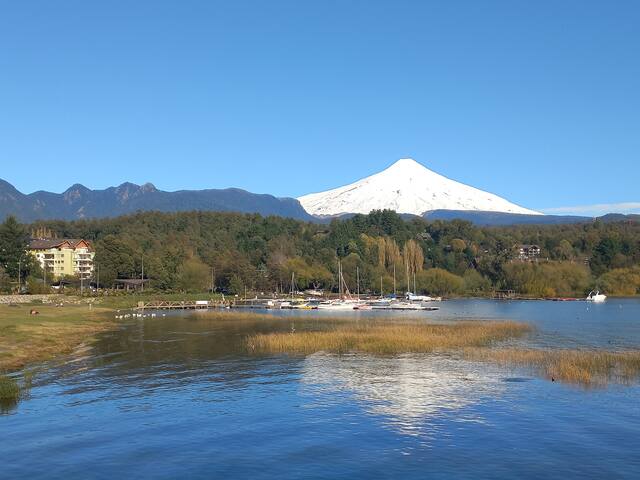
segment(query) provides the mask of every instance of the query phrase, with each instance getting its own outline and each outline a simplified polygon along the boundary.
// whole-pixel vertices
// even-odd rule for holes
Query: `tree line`
[[[347,284],[355,290],[357,273],[361,292],[381,293],[402,292],[408,289],[439,295],[470,294],[483,295],[495,290],[510,289],[522,294],[538,296],[559,296],[582,295],[595,287],[611,294],[640,294],[640,222],[628,221],[607,223],[600,221],[566,225],[530,225],[499,227],[480,227],[465,221],[429,221],[419,218],[405,219],[393,211],[383,210],[344,219],[336,219],[327,224],[316,224],[278,217],[263,217],[259,215],[212,212],[183,212],[175,213],[143,212],[115,218],[68,221],[45,221],[21,226],[10,216],[0,227],[0,288],[6,290],[14,283],[20,267],[22,279],[42,279],[42,271],[22,254],[26,248],[30,232],[45,231],[59,237],[83,238],[92,242],[96,252],[95,261],[99,268],[101,286],[111,286],[117,278],[141,278],[143,265],[145,278],[152,279],[152,289],[164,291],[205,291],[212,288],[227,293],[289,291],[292,272],[300,289],[315,288],[336,291],[338,286],[336,275],[339,260]],[[537,261],[518,261],[518,247],[522,244],[536,244],[542,249]],[[19,268],[16,257],[24,259]]]

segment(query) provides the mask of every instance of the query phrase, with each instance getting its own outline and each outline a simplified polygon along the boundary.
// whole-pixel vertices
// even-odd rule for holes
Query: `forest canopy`
[[[596,286],[611,294],[637,295],[640,289],[640,223],[632,221],[609,223],[598,221],[566,225],[527,225],[503,227],[479,227],[465,221],[428,221],[418,218],[404,219],[393,211],[382,210],[321,225],[284,218],[245,214],[206,212],[159,213],[145,212],[115,218],[74,221],[46,221],[18,227],[10,218],[3,224],[0,239],[23,235],[24,231],[49,231],[57,237],[83,238],[92,242],[96,252],[95,263],[100,266],[100,283],[109,287],[116,278],[141,277],[143,260],[145,277],[150,278],[154,289],[169,291],[204,291],[214,285],[218,290],[234,293],[250,291],[289,291],[291,274],[295,273],[297,288],[337,289],[336,273],[339,260],[347,284],[354,290],[358,271],[361,291],[391,293],[395,287],[399,293],[409,289],[436,295],[481,294],[498,289],[512,289],[519,293],[537,296],[581,295]],[[518,249],[523,244],[539,245],[541,254],[533,261],[518,260]],[[17,270],[10,258],[4,259],[0,278],[15,276]],[[10,246],[15,251],[16,241],[14,237]]]

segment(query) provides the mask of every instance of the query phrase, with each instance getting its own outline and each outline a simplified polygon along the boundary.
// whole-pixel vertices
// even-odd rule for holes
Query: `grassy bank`
[[[432,325],[416,323],[355,325],[351,324],[338,324],[328,331],[311,331],[288,333],[275,333],[251,335],[245,341],[250,352],[267,353],[285,353],[308,354],[320,351],[337,353],[360,352],[377,354],[418,353],[426,353],[471,347],[486,346],[509,339],[519,337],[530,331],[531,327],[523,323],[511,322],[461,322],[456,324],[440,325]]]
[[[60,307],[45,305],[24,305],[14,306],[0,305],[0,373],[17,370],[30,363],[48,360],[57,355],[68,353],[80,344],[91,339],[94,334],[116,327],[110,315],[105,315],[110,309],[94,307],[90,309],[88,305],[67,305]],[[32,307],[38,311],[39,315],[29,315]]]

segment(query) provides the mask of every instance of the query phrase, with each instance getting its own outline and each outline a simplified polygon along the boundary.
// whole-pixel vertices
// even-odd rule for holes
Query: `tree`
[[[465,292],[470,293],[480,293],[489,291],[491,288],[491,283],[489,279],[482,276],[477,270],[469,269],[464,272],[463,278],[464,282],[464,288]]]
[[[6,274],[4,268],[0,266],[0,291],[5,292],[9,292],[11,288],[11,284],[9,276]]]
[[[187,292],[202,292],[207,290],[210,285],[210,268],[199,259],[194,257],[186,260],[180,267],[178,277],[178,286],[180,290]]]
[[[19,224],[14,216],[9,216],[0,226],[0,265],[11,279],[17,280],[19,276],[24,279],[28,276],[35,260],[32,256],[27,254],[27,251],[29,243],[27,230],[20,224]]]
[[[554,252],[557,258],[561,260],[570,260],[574,257],[574,252],[573,247],[569,241],[563,238],[555,249]]]
[[[405,264],[408,270],[409,274],[414,274],[420,271],[422,271],[424,263],[424,257],[422,249],[415,240],[408,240],[405,244],[403,250]]]
[[[455,238],[451,240],[451,247],[454,252],[459,253],[463,252],[466,248],[467,246],[465,241],[459,238]]]
[[[115,279],[120,278],[129,278],[135,275],[135,267],[136,263],[133,251],[122,239],[115,235],[107,235],[100,241],[96,243],[96,254],[94,260],[100,267],[101,283],[108,285],[112,284]]]
[[[597,281],[598,288],[600,288],[606,293],[610,295],[634,295],[640,292],[640,266],[632,268],[627,268],[615,269],[608,272],[599,277]]]
[[[448,295],[462,292],[464,288],[464,282],[462,278],[447,271],[439,268],[433,268],[417,274],[417,279],[418,289],[431,294],[440,295]]]

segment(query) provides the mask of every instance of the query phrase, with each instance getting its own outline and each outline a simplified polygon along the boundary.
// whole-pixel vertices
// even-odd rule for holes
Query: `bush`
[[[588,269],[583,265],[567,262],[534,263],[520,262],[514,262],[504,266],[504,275],[507,288],[512,289],[520,293],[545,297],[560,295],[583,295],[588,288],[591,279]]]
[[[640,293],[640,267],[635,267],[631,268],[621,268],[612,270],[600,276],[597,281],[598,288],[602,289],[606,293],[612,295],[634,295]]]
[[[448,295],[462,293],[464,289],[464,282],[463,278],[440,268],[433,268],[428,270],[416,273],[417,288],[421,291],[436,295]]]
[[[27,289],[30,294],[44,294],[51,293],[51,289],[48,285],[44,284],[43,280],[30,277],[27,282]]]
[[[480,293],[490,291],[492,286],[491,281],[487,278],[481,275],[478,271],[471,269],[466,270],[463,276],[464,285],[464,289],[466,293]]]

